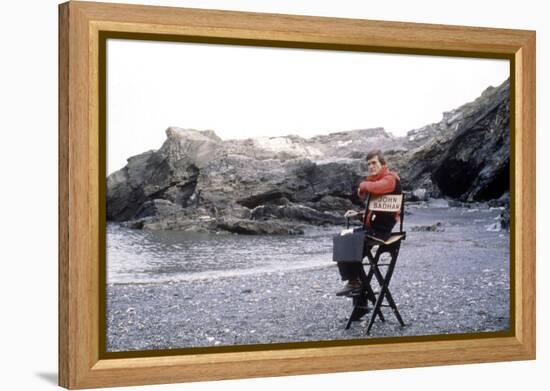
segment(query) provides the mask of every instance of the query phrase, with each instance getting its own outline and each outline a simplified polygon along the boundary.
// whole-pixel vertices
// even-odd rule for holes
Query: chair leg
[[[371,285],[372,277],[374,276],[374,272],[373,265],[376,265],[376,261],[370,260],[369,259],[370,263],[369,272],[367,275],[366,281],[367,281],[366,285],[369,293],[369,298],[372,303],[373,307],[376,303],[376,295],[373,290]],[[382,315],[382,311],[378,311],[378,316],[382,322],[386,321],[383,314]]]
[[[367,291],[367,296],[374,306],[376,302],[376,296],[371,286],[372,278],[374,274],[373,266],[372,265],[376,264],[377,260],[376,261],[369,250],[368,249],[366,255],[369,261],[369,271],[367,275],[363,268],[362,272],[361,279]],[[385,322],[385,319],[381,311],[379,311],[378,316],[382,322]]]
[[[389,289],[389,284],[391,280],[395,266],[396,261],[391,261],[385,276],[383,276],[379,269],[378,265],[374,265],[374,274],[378,282],[381,287],[385,284],[385,290],[384,295],[390,307],[393,311],[395,315],[401,326],[406,326],[398,310],[394,300]]]
[[[381,288],[379,295],[374,305],[373,312],[370,318],[367,326],[366,333],[368,335],[374,323],[375,318],[377,314],[381,314],[381,308],[384,298],[386,299],[393,312],[401,326],[404,326],[405,324],[399,312],[389,289],[389,284],[391,280],[399,252],[399,243],[396,245],[389,249],[380,247],[374,257],[372,257],[369,273],[371,280],[373,275],[375,276]],[[385,252],[389,252],[391,257],[385,276],[383,276],[378,266],[379,256]]]
[[[374,322],[375,316],[377,313],[381,312],[381,306],[385,297],[392,309],[401,326],[405,325],[390,294],[388,286],[389,281],[391,278],[391,273],[389,270],[386,274],[386,279],[382,283],[381,290],[378,297],[373,309],[373,313],[371,317],[366,330],[366,334],[369,334]]]
[[[366,331],[366,335],[369,335],[371,329],[374,323],[375,317],[377,313],[381,313],[381,307],[382,301],[384,297],[384,288],[382,288],[373,309],[373,312],[368,322]]]
[[[373,275],[371,268],[368,275],[363,268],[361,268],[359,276],[362,283],[363,289],[360,294],[360,295],[353,297],[353,309],[346,325],[345,329],[350,329],[352,321],[358,321],[369,312],[368,305],[370,300],[373,306],[376,302],[376,296],[370,285]],[[370,249],[365,249],[365,256],[372,260],[372,254],[370,253]],[[380,310],[377,315],[381,321],[385,323],[385,318]]]
[[[368,300],[366,296],[366,292],[361,292],[360,296],[353,297],[353,309],[351,314],[346,325],[345,329],[350,329],[352,321],[357,321],[361,319],[368,311]]]

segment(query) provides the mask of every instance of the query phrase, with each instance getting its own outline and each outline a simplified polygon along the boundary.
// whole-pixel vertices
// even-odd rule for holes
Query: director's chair
[[[349,295],[352,299],[353,309],[345,328],[350,329],[352,321],[358,321],[369,312],[369,301],[373,306],[372,312],[367,323],[366,333],[368,336],[377,316],[383,323],[385,319],[381,307],[390,307],[401,326],[406,326],[398,310],[389,288],[398,257],[401,243],[406,238],[406,234],[403,230],[404,206],[404,194],[396,195],[368,196],[366,203],[366,208],[363,219],[363,227],[359,229],[349,229],[349,216],[347,216],[347,228],[338,236],[334,237],[333,260],[339,262],[361,262],[363,266],[359,275],[362,285],[360,290]],[[393,232],[387,237],[382,238],[366,228],[366,219],[369,211],[377,211],[399,213],[400,218],[399,231]],[[390,255],[388,262],[380,263],[380,256],[386,253]],[[375,292],[372,286],[374,276],[379,286],[379,292]],[[387,267],[386,272],[382,274],[381,267]],[[369,266],[367,273],[364,266]]]

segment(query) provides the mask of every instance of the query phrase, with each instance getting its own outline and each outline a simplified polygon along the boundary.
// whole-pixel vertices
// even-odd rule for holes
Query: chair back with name
[[[373,195],[369,194],[365,202],[366,208],[363,219],[363,228],[366,228],[369,211],[380,212],[399,213],[400,227],[399,233],[403,232],[404,209],[405,201],[404,194],[395,194]]]

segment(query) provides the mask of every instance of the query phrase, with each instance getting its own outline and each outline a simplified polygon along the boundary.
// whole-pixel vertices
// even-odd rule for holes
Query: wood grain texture
[[[198,35],[273,40],[282,40],[290,42],[309,42],[340,43],[373,46],[440,50],[444,49],[484,53],[515,53],[515,49],[524,42],[525,36],[517,30],[395,22],[361,20],[323,17],[310,17],[275,14],[191,9],[170,7],[155,7],[135,5],[80,2],[73,2],[93,19],[108,22],[117,31],[132,31],[183,34],[190,32]]]
[[[536,39],[535,32],[530,32],[526,43],[518,53],[521,58],[521,75],[522,81],[520,90],[516,91],[516,95],[521,103],[521,111],[516,119],[516,126],[521,128],[522,157],[519,165],[523,171],[523,176],[520,189],[516,193],[522,193],[521,213],[517,218],[522,220],[522,236],[521,241],[522,253],[519,263],[522,267],[521,281],[517,281],[521,295],[522,303],[518,307],[523,310],[521,322],[523,330],[517,335],[523,337],[522,341],[527,353],[531,358],[535,359],[536,337],[535,304],[536,280],[535,276],[536,268],[536,150],[535,146],[536,140],[535,136],[536,100]]]
[[[68,122],[69,114],[69,79],[68,74],[69,64],[68,35],[68,17],[69,8],[66,4],[59,7],[59,40],[58,47],[59,69],[58,86],[59,106],[58,110],[59,126],[58,151],[59,155],[58,162],[59,166],[58,185],[58,225],[59,229],[58,242],[58,255],[59,259],[58,270],[59,295],[58,312],[59,331],[58,335],[59,345],[59,384],[69,384],[68,374],[70,373],[69,361],[70,353],[68,349],[69,343],[69,310],[68,305],[69,289],[68,267],[69,253],[68,249],[69,243],[69,185],[68,180],[69,176],[68,159],[69,147],[68,136],[69,126]]]
[[[59,384],[67,388],[83,388],[302,374],[529,359],[535,356],[535,32],[529,31],[313,17],[79,2],[69,2],[59,6],[59,323]],[[104,168],[99,161],[101,147],[99,129],[98,49],[100,31],[124,32],[237,40],[252,40],[253,44],[286,46],[341,45],[349,50],[373,50],[387,52],[471,56],[513,59],[514,101],[511,125],[515,128],[513,146],[515,187],[513,203],[515,265],[512,284],[515,295],[515,335],[510,337],[422,342],[401,342],[370,345],[290,349],[117,359],[100,359],[99,310],[100,283],[98,262],[101,236],[99,214],[102,200],[98,198]]]

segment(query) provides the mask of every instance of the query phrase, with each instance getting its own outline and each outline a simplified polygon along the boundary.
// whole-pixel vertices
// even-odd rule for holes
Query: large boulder
[[[302,221],[309,224],[316,225],[322,225],[326,224],[337,225],[341,225],[345,223],[344,215],[337,215],[327,212],[322,212],[306,206],[293,204],[288,204],[286,205],[262,205],[255,208],[251,211],[252,218],[256,220],[262,220],[283,219],[294,221]]]
[[[264,234],[275,235],[298,235],[303,234],[303,230],[300,225],[289,223],[291,222],[271,221],[258,221],[230,218],[225,218],[219,222],[217,227],[224,230],[234,233],[250,235]]]
[[[144,203],[157,199],[165,199],[182,207],[187,207],[193,196],[200,170],[212,160],[221,144],[221,140],[211,131],[198,131],[171,127],[166,130],[167,139],[159,150],[146,152],[129,158],[125,167],[109,176],[107,180],[107,220],[124,221],[134,218]]]

